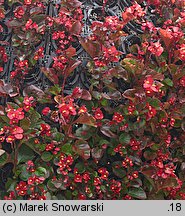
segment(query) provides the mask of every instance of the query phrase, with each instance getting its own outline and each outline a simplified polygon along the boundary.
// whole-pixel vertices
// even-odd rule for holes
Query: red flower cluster
[[[95,111],[94,115],[97,120],[99,120],[103,119],[104,116],[103,113],[100,108],[97,108]]]
[[[64,175],[65,177],[68,173],[68,171],[71,171],[71,167],[70,167],[73,163],[74,160],[72,156],[70,155],[66,156],[66,155],[62,153],[60,156],[60,161],[56,164],[60,167],[58,169],[60,173]]]
[[[150,105],[148,103],[146,107],[148,110],[148,112],[146,114],[147,120],[148,120],[154,117],[157,113],[156,109]]]
[[[25,27],[26,28],[24,29],[29,30],[35,29],[37,32],[38,29],[38,27],[37,23],[32,21],[32,19],[30,19],[26,22]]]
[[[23,109],[27,112],[28,112],[33,105],[34,98],[31,96],[32,97],[25,96],[24,99],[23,103],[24,105]]]
[[[115,194],[119,194],[122,188],[121,182],[119,181],[117,181],[113,179],[113,180],[110,181],[110,190]]]
[[[38,61],[37,60],[44,57],[44,47],[40,47],[35,53],[34,58],[34,60]]]
[[[37,185],[43,183],[45,179],[44,177],[38,177],[34,175],[34,176],[28,178],[28,182],[27,180],[28,185]]]
[[[53,143],[49,143],[51,144],[47,144],[45,148],[46,152],[47,151],[53,152],[51,153],[55,155],[60,151],[60,148],[59,147],[55,147],[57,146]]]
[[[16,124],[21,120],[24,118],[24,113],[22,108],[15,109],[13,108],[9,105],[7,107],[7,115],[10,120],[10,124]]]
[[[136,151],[140,149],[140,145],[141,143],[135,139],[133,137],[130,141],[130,145],[132,149],[132,150]]]
[[[134,165],[132,159],[128,157],[127,156],[124,160],[123,162],[122,160],[122,166],[125,168],[130,167],[128,166],[132,167]]]
[[[185,76],[183,76],[180,80],[180,86],[181,84],[184,88],[185,86]]]
[[[179,50],[179,58],[183,61],[185,61],[185,44],[181,44],[183,45],[180,45]]]
[[[124,117],[122,116],[123,115],[117,112],[115,112],[113,116],[113,119],[111,119],[117,123],[121,123],[123,121]]]
[[[109,173],[106,168],[103,167],[98,169],[98,173],[102,176],[99,177],[103,180],[108,180]]]
[[[7,55],[4,47],[0,46],[0,58],[1,58],[3,62],[7,62],[8,60],[8,56]]]
[[[77,114],[76,109],[76,105],[75,107],[74,101],[73,99],[69,99],[69,101],[64,102],[58,106],[59,110],[59,114],[60,112],[63,117],[64,117],[65,121],[69,121],[69,119],[71,115],[74,116]]]
[[[101,59],[100,61],[100,57],[96,57],[93,59],[95,64],[97,67],[101,67],[105,66],[110,62],[117,62],[119,61],[119,57],[121,54],[121,52],[117,50],[115,46],[112,46],[108,48],[103,46],[102,48],[103,54],[101,58]]]
[[[23,181],[20,181],[16,188],[15,188],[19,196],[24,196],[27,194],[28,186],[27,188],[27,183]]]
[[[144,82],[143,86],[146,92],[146,94],[151,96],[154,92],[159,92],[159,87],[154,80],[150,74],[148,77],[147,75],[147,77],[144,81]]]
[[[25,12],[24,7],[20,6],[16,7],[16,9],[14,11],[14,16],[19,19],[20,19],[24,16]]]
[[[51,128],[50,125],[46,124],[41,124],[40,131],[41,129],[40,134],[42,136],[46,135],[47,136],[51,136],[51,130],[50,132]]]
[[[164,49],[163,48],[159,42],[158,40],[157,42],[154,42],[156,43],[151,42],[149,47],[148,48],[149,51],[153,54],[157,56],[159,56],[163,53]]]
[[[67,65],[67,61],[68,61],[66,57],[62,55],[55,57],[53,57],[54,63],[53,64],[53,68],[54,68],[60,71],[65,69],[66,65]]]

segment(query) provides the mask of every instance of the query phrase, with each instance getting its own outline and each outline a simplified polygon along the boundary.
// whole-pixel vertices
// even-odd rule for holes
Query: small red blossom
[[[179,58],[183,61],[185,61],[185,44],[183,44],[179,47],[178,52],[179,50]]]
[[[29,111],[33,104],[34,99],[31,95],[31,97],[26,96],[25,98],[24,96],[24,101],[23,102],[24,106],[23,108],[27,113]]]
[[[156,109],[150,105],[148,104],[147,103],[148,112],[146,113],[147,119],[148,120],[151,118],[155,117],[155,116],[157,113]]]
[[[82,176],[80,174],[76,174],[74,177],[74,182],[79,183],[83,182],[82,181]]]
[[[50,129],[51,129],[50,125],[46,124],[41,124],[40,130],[41,130],[40,134],[42,135],[40,136],[46,135],[47,136],[51,136],[51,132]]]
[[[87,109],[85,105],[83,105],[79,108],[78,113],[79,114],[86,113],[87,111]]]
[[[180,85],[184,87],[185,87],[185,76],[183,76],[180,80]]]
[[[12,108],[13,107],[8,106],[7,113],[7,115],[10,120],[10,124],[14,124],[19,122],[20,119],[21,121],[24,117],[24,113],[22,108],[18,108],[17,110]]]
[[[37,31],[38,30],[38,26],[35,21],[34,23],[32,20],[33,19],[29,19],[26,23],[25,26],[26,30],[30,30],[35,29]]]
[[[101,185],[101,181],[99,177],[95,177],[94,179],[94,183],[92,183],[96,186]]]
[[[69,99],[71,100],[67,103],[65,103],[65,102],[59,105],[58,108],[59,106],[59,111],[65,119],[66,120],[68,121],[70,116],[73,115],[71,116],[75,116],[77,114],[76,109],[76,107],[74,103],[73,104],[73,99]]]
[[[24,132],[22,128],[17,126],[14,126],[11,130],[11,134],[14,135],[15,138],[21,140],[23,137],[23,132]]]
[[[100,168],[98,169],[98,173],[100,173],[101,177],[100,178],[104,180],[107,180],[108,178],[109,173],[106,168]]]
[[[14,191],[10,191],[8,196],[5,196],[4,199],[7,200],[14,200],[16,198],[15,193]]]
[[[149,47],[148,48],[149,51],[153,54],[157,56],[159,56],[163,53],[164,49],[163,48],[159,42],[160,41],[154,43],[152,42],[151,42]]]
[[[20,183],[16,186],[16,190],[19,196],[23,196],[27,194],[28,187],[27,186],[26,182],[20,181]]]
[[[113,116],[113,121],[117,121],[115,122],[120,123],[122,122],[124,118],[120,113],[116,112],[115,112]]]
[[[32,4],[32,0],[24,0],[24,3],[27,5],[31,5]]]
[[[118,194],[119,194],[122,188],[121,182],[119,181],[117,181],[113,179],[112,181],[111,179],[110,185],[110,189],[113,193]]]
[[[95,110],[94,117],[98,120],[100,120],[104,118],[103,112],[102,112],[100,108],[98,108]]]
[[[130,145],[133,150],[135,151],[139,150],[140,146],[141,143],[135,139],[133,137],[130,141]]]
[[[49,107],[45,107],[42,111],[42,114],[45,116],[47,116],[51,111]]]

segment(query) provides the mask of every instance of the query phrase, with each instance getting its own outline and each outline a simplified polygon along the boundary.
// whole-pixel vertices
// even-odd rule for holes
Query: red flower
[[[25,98],[24,96],[24,102],[23,100],[24,107],[23,107],[26,112],[28,112],[32,106],[32,103],[34,99],[31,95],[31,97],[26,96]]]
[[[20,181],[21,182],[17,185],[16,190],[19,196],[23,196],[27,194],[27,190],[28,190],[26,182]]]
[[[86,113],[87,111],[87,109],[85,105],[84,105],[80,107],[78,113],[79,114]]]
[[[100,168],[99,170],[98,168],[98,173],[102,174],[101,175],[101,177],[100,178],[104,180],[107,180],[108,178],[109,173],[106,168]]]
[[[99,177],[95,177],[94,180],[94,185],[96,186],[101,185],[101,182]]]
[[[63,103],[59,105],[59,111],[62,115],[68,122],[70,115],[74,116],[78,113],[76,113],[76,108],[73,103],[73,102],[72,98],[69,102],[70,103]]]
[[[24,132],[22,128],[17,126],[14,126],[11,130],[11,134],[14,135],[15,138],[20,140],[21,139],[23,138],[23,132]]]
[[[118,194],[119,194],[122,188],[121,183],[122,182],[117,181],[113,179],[114,180],[111,180],[110,184],[110,188],[113,193]]]
[[[51,129],[50,125],[46,124],[41,124],[41,128],[40,126],[41,132],[41,136],[46,135],[47,136],[51,136],[51,132],[50,129]]]
[[[150,74],[144,81],[143,87],[146,89],[151,88],[154,82],[154,80]]]
[[[151,42],[149,47],[148,48],[149,51],[153,54],[157,56],[160,56],[164,50],[160,43],[158,42],[160,41],[154,43],[152,42]]]
[[[7,144],[8,143],[12,143],[15,139],[16,138],[12,135],[9,135],[6,139]]]
[[[30,19],[26,22],[25,26],[26,30],[33,29],[35,29],[37,32],[38,26],[34,21],[33,23],[32,19]]]
[[[96,119],[100,120],[103,119],[104,116],[103,113],[100,108],[97,108],[95,111],[94,115]]]
[[[113,121],[117,121],[115,122],[120,123],[122,122],[124,118],[120,113],[116,112],[115,112],[113,116]]]
[[[78,197],[79,200],[86,200],[86,196],[83,194],[79,194]]]
[[[130,140],[130,145],[132,149],[132,150],[136,151],[139,150],[140,146],[140,142],[136,140],[133,138]]]
[[[185,86],[185,76],[183,76],[180,80],[180,86],[181,84],[184,88]]]
[[[49,107],[45,107],[42,111],[42,114],[45,116],[47,116],[51,111]]]
[[[24,109],[20,108],[16,109],[18,110],[11,108],[13,107],[8,106],[7,113],[7,115],[10,120],[10,124],[18,123],[20,119],[21,121],[24,117],[24,112],[21,111]]]
[[[90,179],[90,177],[89,173],[85,172],[84,174],[83,172],[83,178],[85,183],[87,183]]]
[[[153,92],[159,92],[159,87],[160,89],[159,85],[157,86],[154,80],[150,74],[148,77],[147,75],[147,77],[144,81],[144,82],[143,86],[146,91],[146,94],[149,95],[153,94]]]
[[[17,7],[14,11],[14,16],[17,18],[21,19],[25,13],[24,8],[21,6]]]
[[[147,119],[149,119],[155,116],[157,112],[155,108],[154,108],[148,104],[147,103],[148,113],[145,115],[147,115]]]
[[[24,3],[27,5],[31,5],[32,1],[33,0],[24,0]]]
[[[179,49],[179,58],[183,61],[185,61],[185,44],[182,44]]]
[[[82,181],[82,176],[80,174],[76,174],[74,177],[74,182],[79,183],[83,182]]]

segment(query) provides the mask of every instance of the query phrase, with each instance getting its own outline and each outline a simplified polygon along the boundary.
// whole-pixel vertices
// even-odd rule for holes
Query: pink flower
[[[152,42],[151,42],[149,47],[148,48],[149,51],[153,54],[157,56],[160,56],[164,50],[160,43],[158,42],[160,41],[154,43]]]

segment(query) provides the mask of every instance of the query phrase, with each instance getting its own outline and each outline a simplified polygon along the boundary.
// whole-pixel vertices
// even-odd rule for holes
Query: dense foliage
[[[19,1],[8,1],[10,5],[16,2],[13,12],[14,17],[6,20],[8,26],[12,31],[12,46],[19,57],[14,62],[14,68],[10,76],[10,84],[0,80],[0,94],[7,102],[5,106],[0,106],[0,166],[2,170],[7,164],[12,164],[12,171],[5,185],[6,190],[1,192],[1,199],[185,199],[185,40],[184,36],[185,18],[185,4],[183,0],[139,0],[122,12],[122,17],[112,16],[103,16],[106,11],[102,10],[102,15],[91,26],[91,34],[85,38],[80,35],[83,27],[81,4],[78,0],[62,0],[60,4],[55,5],[59,12],[57,17],[46,16],[44,12],[45,2],[37,0],[21,0]],[[34,47],[41,41],[44,34],[52,35],[57,45],[57,50],[51,68],[41,68],[41,70],[53,84],[49,88],[44,90],[32,85],[24,87],[24,78],[28,73],[32,73],[33,66],[44,57],[45,47],[41,47],[35,51]],[[75,41],[79,41],[90,57],[87,67],[87,73],[90,83],[90,89],[82,89],[76,85],[67,96],[64,90],[68,78],[81,63],[76,57],[76,50],[73,45]],[[134,21],[140,26],[144,33],[139,35],[140,41],[128,48],[130,53],[125,56],[119,49],[123,38],[127,35],[122,29],[129,21]],[[0,73],[4,70],[4,64],[9,57],[4,48],[6,44],[0,43]],[[147,16],[150,5],[155,12],[155,22],[151,21]],[[0,19],[4,20],[4,10],[3,1],[0,1]],[[109,1],[104,1],[104,8]],[[123,92],[122,85],[126,87]],[[1,33],[4,28],[0,27]]]

